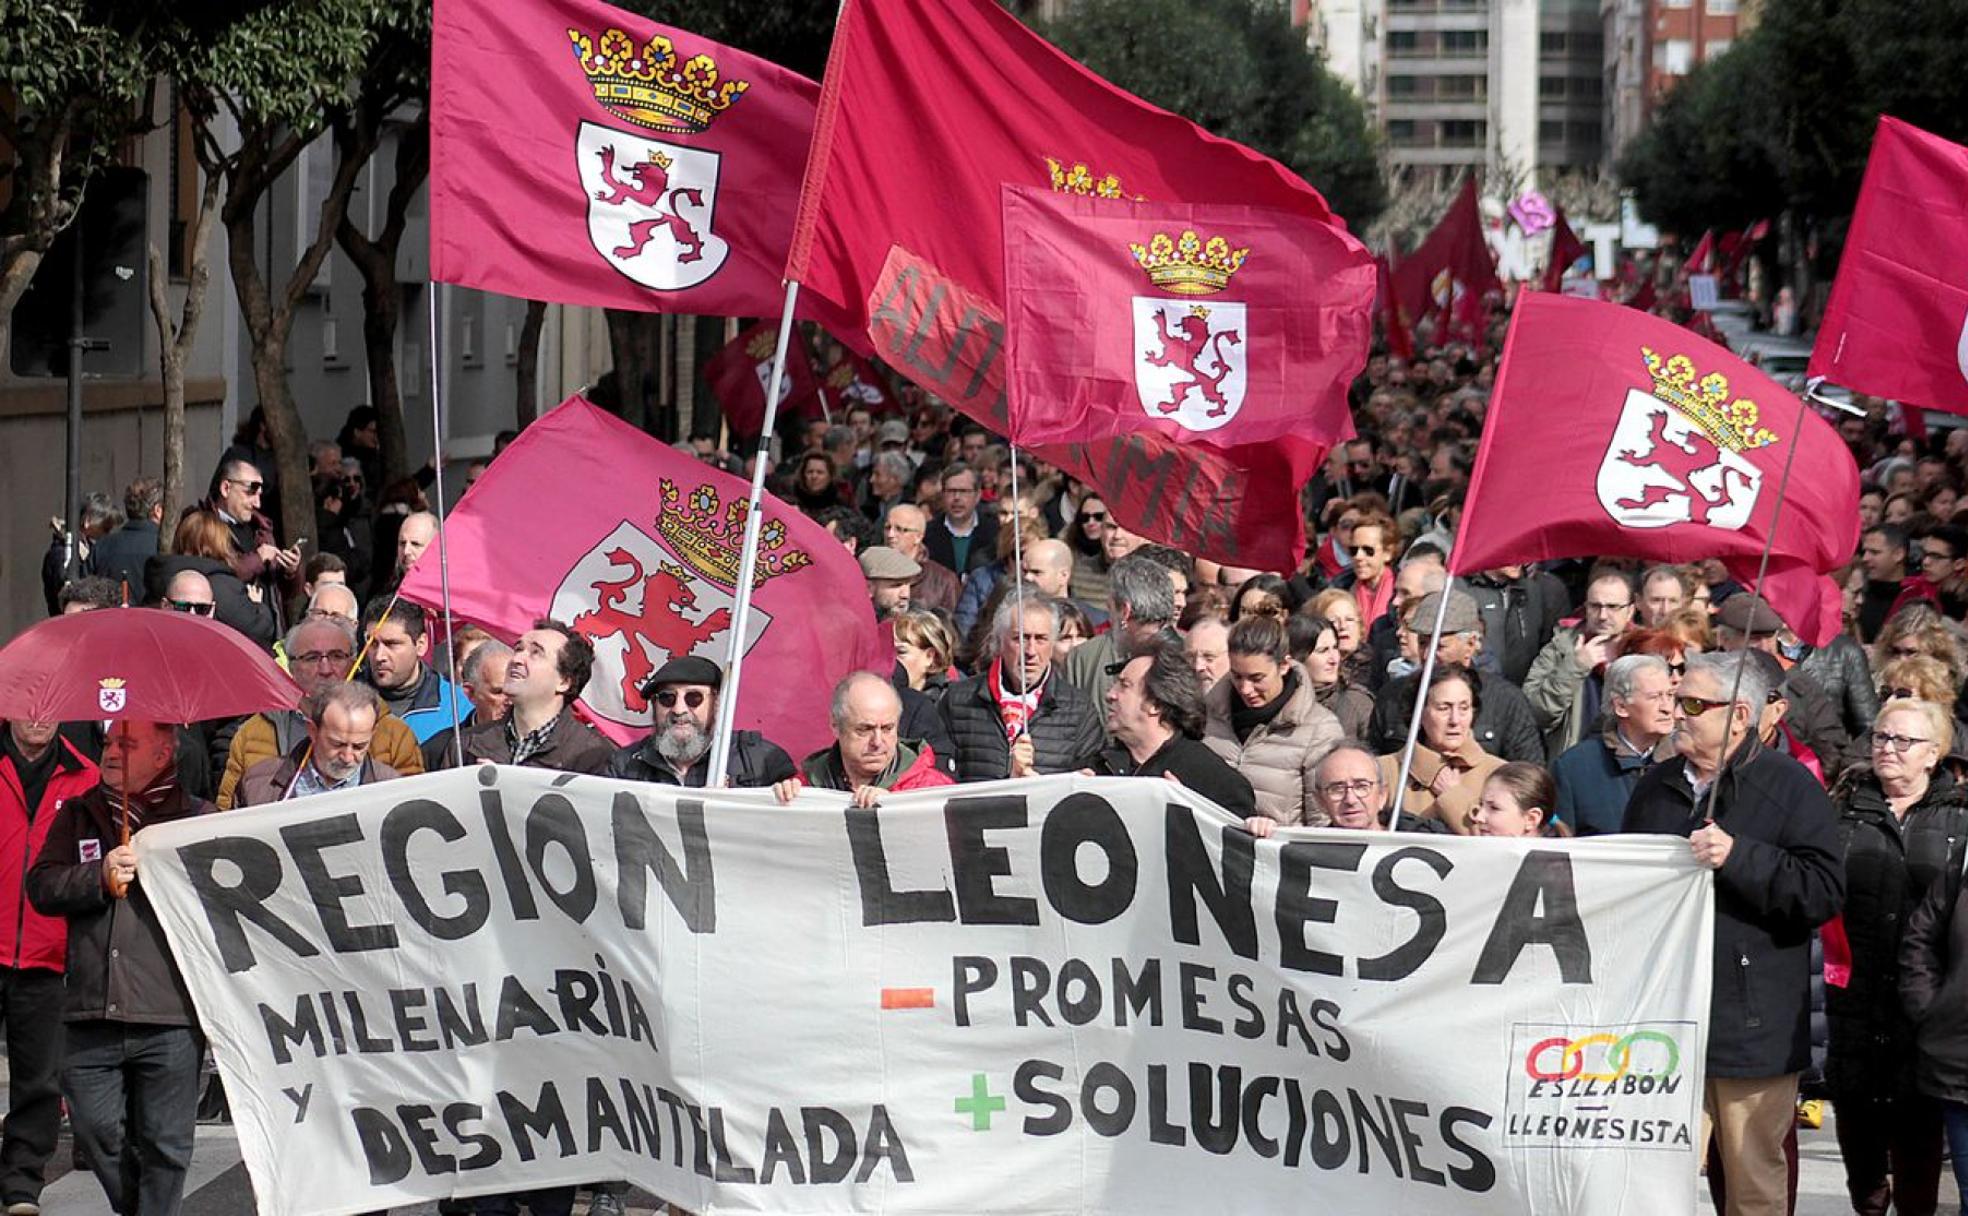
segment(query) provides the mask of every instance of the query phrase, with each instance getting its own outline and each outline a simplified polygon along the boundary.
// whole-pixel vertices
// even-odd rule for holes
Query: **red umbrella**
[[[51,618],[29,628],[0,650],[0,719],[44,722],[118,720],[183,723],[299,706],[301,690],[270,656],[233,628],[187,614],[140,608],[110,608]]]

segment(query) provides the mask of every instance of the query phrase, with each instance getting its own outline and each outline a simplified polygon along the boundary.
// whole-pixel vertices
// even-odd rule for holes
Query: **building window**
[[[1539,143],[1545,145],[1555,145],[1562,142],[1564,135],[1564,122],[1557,120],[1541,120],[1539,124]]]
[[[1389,31],[1387,44],[1390,57],[1412,56],[1418,51],[1418,34],[1414,31]]]
[[[1719,57],[1727,52],[1733,44],[1733,39],[1711,39],[1705,44],[1704,51],[1705,60],[1712,60]]]
[[[1693,0],[1658,0],[1660,7],[1667,9],[1687,9],[1693,7]]]
[[[1739,0],[1707,0],[1706,11],[1709,15],[1723,16],[1737,14],[1739,10]]]
[[[1479,146],[1484,142],[1486,123],[1475,120],[1446,120],[1441,123],[1441,136],[1440,145],[1446,147],[1462,147]]]
[[[1413,146],[1416,141],[1416,124],[1413,120],[1403,119],[1394,119],[1387,122],[1387,135],[1390,143],[1399,146]]]
[[[1562,99],[1567,96],[1568,79],[1561,77],[1545,76],[1540,78],[1539,89],[1539,96],[1543,99]]]
[[[1413,98],[1418,95],[1418,88],[1419,78],[1411,76],[1390,76],[1387,81],[1389,97],[1399,99]]]
[[[1476,31],[1449,30],[1440,33],[1442,53],[1446,57],[1467,57],[1485,54],[1487,50],[1487,31]]]
[[[1684,39],[1670,39],[1654,44],[1654,66],[1656,70],[1671,75],[1686,75],[1693,67],[1693,43]]]
[[[1484,95],[1486,78],[1479,76],[1447,76],[1437,78],[1436,96],[1440,99],[1451,100],[1472,100]]]
[[[1567,47],[1567,36],[1562,32],[1545,31],[1540,34],[1540,51],[1543,56],[1559,56],[1565,54]]]

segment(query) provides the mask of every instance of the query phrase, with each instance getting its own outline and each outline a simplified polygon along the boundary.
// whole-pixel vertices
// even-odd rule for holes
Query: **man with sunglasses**
[[[1799,1076],[1810,1062],[1811,931],[1841,911],[1845,892],[1844,863],[1833,807],[1824,789],[1801,763],[1762,745],[1755,734],[1772,689],[1763,671],[1739,654],[1692,654],[1676,695],[1674,743],[1679,758],[1656,765],[1638,784],[1624,816],[1623,831],[1686,836],[1695,861],[1715,872],[1715,943],[1704,1106],[1727,1180],[1729,1213],[1782,1213],[1789,1209],[1785,1138],[1795,1118]]]
[[[302,559],[298,544],[284,550],[275,544],[275,525],[262,508],[267,484],[259,468],[243,459],[223,459],[213,479],[206,506],[217,512],[233,534],[235,552],[230,565],[243,584],[262,586],[267,602],[277,602],[284,588],[288,593],[299,590]]]
[[[706,786],[722,673],[718,665],[705,657],[685,656],[669,660],[643,683],[643,692],[650,700],[654,721],[650,736],[616,750],[610,760],[610,776],[698,789]],[[797,770],[789,754],[756,731],[735,731],[727,767],[726,785],[733,788],[761,788],[795,777]]]
[[[215,801],[222,811],[239,806],[237,792],[247,772],[269,759],[298,756],[309,738],[307,716],[295,709],[256,714],[244,720],[232,737],[225,751],[225,765]],[[290,673],[305,697],[347,680],[357,652],[354,631],[336,617],[309,615],[290,628],[283,639]],[[369,752],[381,764],[402,775],[416,775],[427,770],[414,730],[384,706],[377,719]]]

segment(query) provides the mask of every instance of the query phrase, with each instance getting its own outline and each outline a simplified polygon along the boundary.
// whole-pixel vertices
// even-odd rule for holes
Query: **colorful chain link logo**
[[[1638,1030],[1622,1037],[1607,1033],[1592,1034],[1576,1040],[1558,1037],[1544,1039],[1531,1048],[1525,1059],[1526,1072],[1533,1080],[1557,1082],[1577,1079],[1606,1083],[1616,1082],[1630,1075],[1652,1078],[1669,1078],[1679,1073],[1679,1045],[1672,1036],[1656,1030]],[[1654,1071],[1646,1072],[1634,1069],[1634,1046],[1648,1042],[1657,1043],[1665,1049],[1665,1062]],[[1594,1048],[1604,1048],[1604,1066],[1612,1071],[1585,1072],[1587,1052]],[[1553,1051],[1559,1052],[1558,1066],[1555,1071],[1547,1066]]]

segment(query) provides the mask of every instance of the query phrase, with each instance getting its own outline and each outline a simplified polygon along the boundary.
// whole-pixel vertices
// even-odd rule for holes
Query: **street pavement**
[[[250,1186],[232,1127],[225,1125],[200,1126],[183,1216],[250,1216],[254,1211]],[[1843,1216],[1851,1210],[1844,1191],[1843,1176],[1829,1115],[1823,1129],[1800,1131],[1800,1175],[1797,1216]],[[64,1137],[55,1167],[63,1172],[44,1191],[43,1208],[50,1216],[114,1216],[92,1175],[70,1169],[68,1140]],[[653,1199],[639,1192],[629,1196],[628,1211],[639,1216],[655,1211]],[[1942,1216],[1958,1216],[1952,1179],[1943,1177]],[[400,1216],[436,1216],[435,1203],[393,1210]],[[1704,1187],[1699,1189],[1700,1212],[1713,1212]]]

